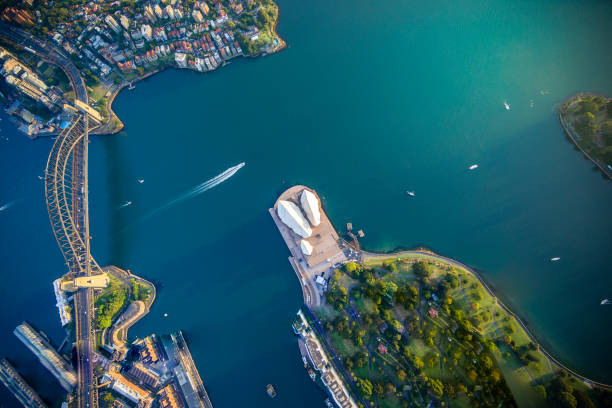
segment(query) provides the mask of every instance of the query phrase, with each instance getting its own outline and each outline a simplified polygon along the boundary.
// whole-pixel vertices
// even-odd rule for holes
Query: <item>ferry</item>
[[[415,196],[415,192],[413,191],[406,191],[406,195],[407,193],[408,195],[413,197]]]
[[[510,110],[510,105],[506,102],[508,101],[504,101],[504,105],[506,110]]]
[[[469,169],[470,170],[474,170],[478,168],[478,164],[474,164],[470,166]]]
[[[268,384],[266,387],[267,392],[270,397],[272,398],[276,397],[277,394],[272,384]]]
[[[607,305],[612,304],[612,301],[608,300],[610,299],[603,299],[600,304],[601,305]]]
[[[550,261],[555,262],[559,261],[561,258],[559,257],[554,257],[550,259]]]

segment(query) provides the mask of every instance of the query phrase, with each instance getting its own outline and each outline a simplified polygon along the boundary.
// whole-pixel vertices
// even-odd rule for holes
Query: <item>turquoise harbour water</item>
[[[612,54],[602,46],[612,36],[611,1],[471,1],[457,2],[280,0],[280,33],[290,46],[274,56],[236,61],[212,74],[169,70],[137,84],[136,89],[119,94],[114,108],[127,127],[118,135],[92,138],[90,149],[90,192],[92,252],[100,264],[115,264],[156,282],[160,291],[150,314],[130,331],[131,337],[183,329],[215,407],[322,407],[325,394],[312,383],[303,369],[289,321],[302,303],[299,284],[287,260],[289,254],[267,211],[282,190],[298,182],[316,188],[333,223],[341,230],[347,221],[365,230],[364,245],[372,251],[423,245],[477,268],[555,356],[574,369],[597,380],[612,383],[610,340],[612,333],[612,309],[598,305],[603,298],[612,298],[612,183],[602,178],[564,137],[556,115],[558,104],[578,91],[595,91],[612,96]],[[4,279],[0,289],[0,343],[3,352],[48,401],[61,397],[61,390],[11,332],[25,318],[60,343],[63,338],[50,281],[64,273],[63,259],[54,240],[45,209],[43,183],[35,177],[42,173],[52,140],[27,141],[5,118],[0,124],[0,164],[0,205],[22,199],[0,214],[0,268]],[[219,186],[149,216],[154,210],[243,160],[247,165]],[[264,391],[266,383],[274,383],[279,396],[271,401]],[[2,387],[0,401],[9,407],[16,403]],[[404,195],[406,189],[416,191],[415,199]],[[473,162],[481,166],[475,171],[466,171]],[[133,205],[119,209],[128,199]]]

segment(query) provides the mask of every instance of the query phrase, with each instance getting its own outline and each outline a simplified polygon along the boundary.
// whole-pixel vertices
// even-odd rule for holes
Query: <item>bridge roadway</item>
[[[88,202],[88,117],[79,114],[57,138],[52,148],[45,172],[45,193],[50,220],[57,240],[71,274],[75,276],[88,276],[102,271],[90,254],[90,244]],[[97,390],[93,373],[92,354],[95,348],[95,335],[92,322],[93,316],[93,290],[89,288],[77,291],[74,296],[78,384],[77,395],[77,407],[82,408],[98,408]],[[19,28],[0,22],[0,36],[21,47],[26,47],[39,58],[60,67],[70,80],[76,99],[88,103],[85,83],[78,70],[64,51],[56,47],[52,43],[39,39]]]

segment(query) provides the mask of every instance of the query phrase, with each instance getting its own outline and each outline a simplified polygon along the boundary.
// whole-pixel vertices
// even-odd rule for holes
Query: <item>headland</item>
[[[607,177],[612,179],[612,98],[588,93],[580,93],[569,98],[559,109],[559,119],[565,133],[572,142],[583,154],[589,160]]]
[[[512,406],[528,407],[553,406],[568,399],[590,401],[596,404],[608,398],[611,386],[586,378],[566,367],[542,347],[517,315],[501,302],[495,293],[474,270],[458,261],[424,250],[380,254],[359,250],[355,234],[351,244],[339,236],[326,215],[314,190],[304,186],[295,186],[282,193],[270,212],[292,255],[289,260],[299,279],[304,296],[304,310],[299,312],[293,327],[303,343],[306,335],[318,338],[317,348],[338,374],[354,399],[364,406],[426,406],[443,402],[451,406]],[[307,368],[312,366],[318,373],[323,365],[308,347],[300,346]],[[317,199],[316,206],[302,198],[308,191]],[[320,218],[320,224],[313,225],[312,218]],[[323,383],[333,398],[334,392]],[[318,210],[319,217],[310,216]],[[329,252],[332,257],[320,256]]]

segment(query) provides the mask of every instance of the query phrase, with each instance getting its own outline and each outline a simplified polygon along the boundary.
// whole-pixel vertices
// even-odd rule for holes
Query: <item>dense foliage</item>
[[[612,99],[591,95],[583,95],[562,107],[562,113],[567,121],[573,128],[579,137],[578,144],[585,150],[595,158],[602,161],[605,165],[612,165]]]
[[[126,289],[122,287],[120,283],[114,280],[111,280],[109,287],[97,298],[95,303],[96,311],[96,325],[98,329],[104,329],[110,327],[115,316],[123,307],[127,299],[127,293]]]

